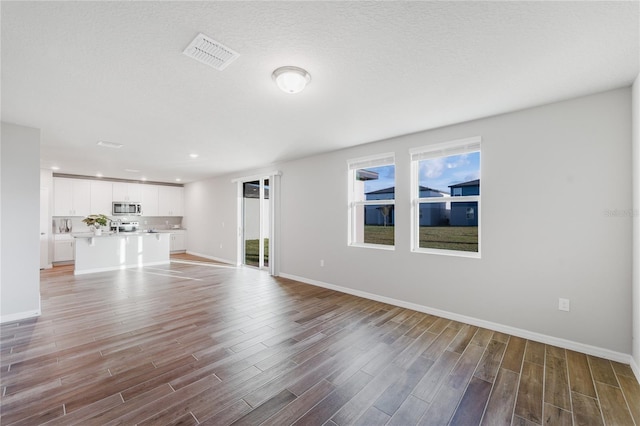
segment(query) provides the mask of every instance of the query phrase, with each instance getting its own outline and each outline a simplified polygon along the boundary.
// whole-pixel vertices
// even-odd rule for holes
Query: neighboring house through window
[[[480,153],[481,137],[474,137],[410,150],[412,165],[412,250],[416,252],[450,254],[471,257],[480,257]]]
[[[356,246],[366,246],[389,249],[394,247],[395,241],[395,163],[394,153],[387,153],[348,161],[349,177],[349,244]]]
[[[471,201],[469,202],[456,202],[451,204],[450,223],[451,226],[478,226],[478,220],[476,212],[478,207],[478,201]],[[453,197],[472,196],[480,196],[480,179],[476,179],[471,181],[465,182],[450,186]]]

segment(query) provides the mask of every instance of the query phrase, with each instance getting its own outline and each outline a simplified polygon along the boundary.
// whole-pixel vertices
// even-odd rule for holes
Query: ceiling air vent
[[[187,56],[212,67],[218,70],[223,70],[240,55],[238,53],[216,41],[200,33],[189,45],[183,52]]]

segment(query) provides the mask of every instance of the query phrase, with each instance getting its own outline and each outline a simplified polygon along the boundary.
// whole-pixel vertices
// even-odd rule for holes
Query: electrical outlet
[[[320,266],[323,267],[324,267],[325,263],[324,264],[324,259],[321,259],[320,262]]]
[[[570,300],[565,298],[559,298],[558,309],[562,311],[570,311]]]

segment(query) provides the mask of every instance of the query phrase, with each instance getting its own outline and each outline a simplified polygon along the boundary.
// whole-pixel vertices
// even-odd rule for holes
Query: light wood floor
[[[175,424],[316,425],[478,425],[640,425],[640,387],[629,366],[401,308],[287,280],[273,278],[260,271],[211,263],[198,263],[187,255],[173,258],[171,265],[74,277],[69,266],[42,272],[42,315],[37,319],[1,325],[1,425],[19,424],[102,425],[120,424],[161,425]]]

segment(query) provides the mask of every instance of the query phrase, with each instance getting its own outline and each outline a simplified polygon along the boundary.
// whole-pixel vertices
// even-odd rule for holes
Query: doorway
[[[270,255],[272,252],[272,236],[271,215],[272,209],[270,197],[270,181],[268,177],[250,181],[242,182],[242,264],[255,267],[262,269],[270,269]]]

